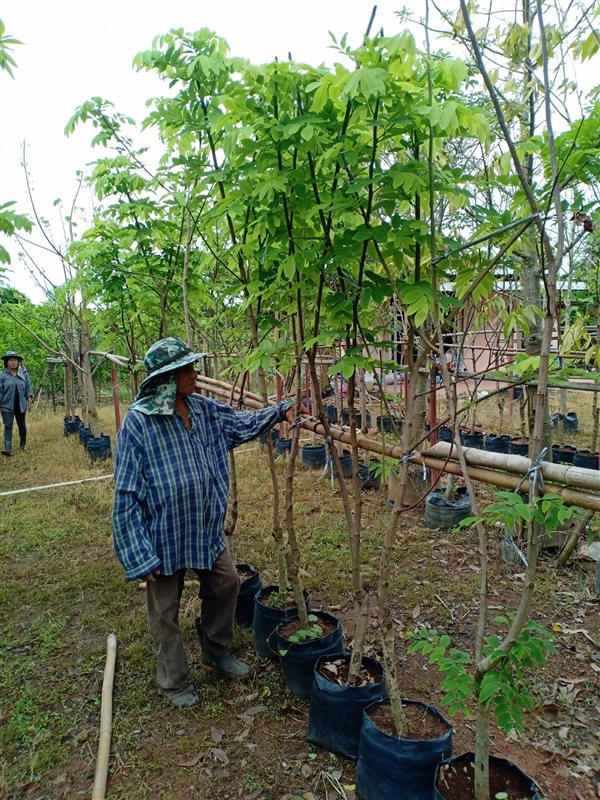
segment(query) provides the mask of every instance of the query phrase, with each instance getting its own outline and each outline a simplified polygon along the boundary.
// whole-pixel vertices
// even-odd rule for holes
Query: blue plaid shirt
[[[148,415],[132,409],[127,413],[118,435],[114,462],[115,490],[113,510],[114,551],[124,568],[128,580],[139,578],[159,568],[162,574],[170,575],[183,568],[209,569],[226,546],[223,528],[227,508],[229,485],[228,450],[259,436],[284,419],[290,402],[284,401],[255,412],[235,412],[231,407],[196,394],[187,397],[191,430],[187,429],[181,415]]]

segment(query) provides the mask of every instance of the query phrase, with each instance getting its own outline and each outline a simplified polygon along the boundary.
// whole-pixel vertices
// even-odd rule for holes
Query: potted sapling
[[[498,491],[498,502],[486,507],[481,517],[465,519],[459,526],[475,526],[479,531],[481,567],[480,607],[475,650],[472,654],[453,646],[449,636],[434,629],[421,629],[413,634],[409,653],[421,652],[443,675],[442,688],[444,695],[441,704],[452,714],[459,710],[470,716],[469,701],[476,703],[475,751],[444,762],[437,768],[436,784],[437,800],[490,800],[503,792],[527,800],[538,798],[533,781],[512,763],[490,755],[490,727],[492,713],[502,731],[521,730],[524,712],[532,709],[534,704],[528,689],[528,674],[544,668],[548,654],[555,652],[552,635],[529,617],[534,585],[537,556],[537,530],[550,535],[557,525],[577,515],[577,509],[567,507],[560,496],[552,494],[534,496],[533,481],[529,501],[517,492]],[[496,617],[493,621],[494,630],[489,633],[487,625],[487,527],[497,524],[520,525],[524,520],[528,527],[527,563],[523,589],[514,613]]]
[[[345,356],[350,365],[347,376],[348,402],[351,441],[353,498],[345,481],[338,450],[333,441],[331,427],[318,392],[317,395],[317,412],[323,426],[329,446],[332,463],[342,500],[349,534],[353,596],[358,612],[351,653],[338,653],[324,654],[315,664],[310,705],[307,738],[312,742],[349,758],[357,759],[359,738],[363,720],[363,709],[385,695],[383,668],[376,660],[365,656],[365,648],[370,599],[363,574],[361,561],[362,541],[362,502],[358,452],[359,447],[354,409],[356,370],[350,356]],[[308,356],[313,381],[318,382],[314,349]],[[341,367],[337,364],[332,367],[332,371],[338,371]],[[347,340],[346,353],[351,349]]]

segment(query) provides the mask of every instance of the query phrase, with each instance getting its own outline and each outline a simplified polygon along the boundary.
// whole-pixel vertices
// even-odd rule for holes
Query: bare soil
[[[443,766],[440,770],[436,786],[444,800],[475,800],[474,787],[475,783],[474,770],[472,761],[455,763]],[[506,762],[491,762],[490,767],[490,796],[494,797],[504,791],[509,800],[529,800],[535,796],[531,781],[524,776],[521,771]]]
[[[333,661],[328,661],[322,660],[319,667],[319,674],[331,682],[339,685],[350,686],[348,682],[350,670],[350,659],[348,657],[344,659],[340,658]],[[380,684],[383,680],[383,667],[377,662],[365,665],[363,659],[363,665],[359,671],[358,680],[351,685],[358,687],[370,684]]]
[[[417,741],[425,741],[438,739],[447,734],[451,726],[436,713],[432,713],[422,705],[403,704],[404,712],[406,718],[405,727],[402,734],[402,738]],[[379,730],[391,736],[396,736],[396,729],[390,705],[386,702],[377,704],[369,709],[367,713]]]
[[[281,624],[277,629],[279,636],[286,639],[298,632],[301,628],[299,620],[291,620]],[[311,611],[311,613],[317,616],[317,620],[314,624],[318,625],[322,631],[322,637],[334,632],[337,628],[336,624],[320,615],[319,612]]]

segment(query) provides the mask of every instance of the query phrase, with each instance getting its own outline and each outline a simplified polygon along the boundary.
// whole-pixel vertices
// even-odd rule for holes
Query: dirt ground
[[[236,630],[235,653],[253,666],[249,679],[234,683],[202,669],[193,628],[198,609],[195,586],[186,587],[182,604],[182,620],[193,676],[202,700],[195,709],[176,709],[155,693],[153,652],[145,623],[145,591],[125,582],[113,556],[110,538],[111,480],[56,491],[53,497],[22,495],[1,499],[0,544],[5,582],[0,598],[3,607],[0,725],[4,730],[0,796],[12,800],[55,800],[90,796],[94,777],[106,635],[115,631],[119,644],[113,701],[114,723],[107,797],[213,800],[329,800],[354,798],[355,765],[305,741],[309,702],[294,698],[286,688],[276,663],[256,658],[251,632]],[[592,800],[600,797],[600,602],[594,591],[595,562],[578,555],[566,569],[557,567],[555,551],[543,552],[533,616],[554,634],[557,653],[528,680],[536,709],[526,715],[522,733],[506,735],[493,727],[492,751],[515,762],[536,780],[542,796],[554,800]],[[421,656],[406,654],[408,632],[425,625],[448,633],[456,645],[470,651],[475,635],[479,562],[475,534],[427,530],[420,508],[403,517],[397,536],[391,609],[397,634],[398,677],[404,696],[441,707],[440,675]],[[345,534],[339,496],[316,472],[299,469],[296,481],[296,513],[303,560],[302,573],[313,607],[339,616],[350,648],[356,613],[350,596]],[[240,514],[235,541],[235,561],[257,565],[265,585],[275,582],[274,550],[270,536],[270,489],[264,449],[252,445],[238,456]],[[32,444],[28,456],[16,456],[0,475],[0,491],[110,472],[111,464],[90,466],[78,445],[40,425],[37,432],[32,418]],[[363,506],[366,570],[372,596],[368,654],[380,658],[375,580],[387,507],[385,490],[365,492]],[[512,610],[524,577],[520,566],[502,561],[498,537],[491,542],[490,617]],[[449,719],[455,728],[454,753],[473,750],[473,720],[458,715]],[[37,624],[62,621],[59,641],[33,637]],[[25,531],[15,521],[41,519],[38,539],[25,547]],[[25,701],[40,705],[41,723]],[[482,489],[482,500],[491,499],[490,489]],[[74,531],[74,520],[88,520]],[[280,478],[286,464],[279,458]]]

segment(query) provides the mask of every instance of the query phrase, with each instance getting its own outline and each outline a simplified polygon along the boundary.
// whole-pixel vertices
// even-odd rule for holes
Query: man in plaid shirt
[[[296,415],[288,400],[255,412],[234,412],[231,407],[195,393],[196,372],[193,364],[205,354],[195,353],[181,340],[171,336],[152,345],[144,358],[148,375],[124,419],[118,435],[115,458],[115,493],[113,511],[114,548],[129,580],[144,579],[147,583],[147,605],[149,621],[158,663],[157,676],[158,691],[180,707],[194,706],[200,700],[193,686],[178,619],[179,607],[186,569],[192,569],[200,579],[201,619],[196,624],[202,647],[201,663],[237,678],[249,673],[249,667],[228,654],[233,635],[235,607],[240,583],[223,532],[229,489],[228,450],[267,432],[274,424],[285,419],[292,424]]]

